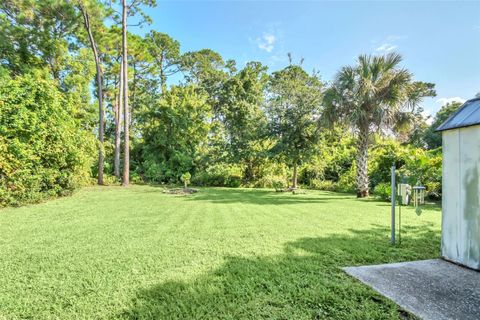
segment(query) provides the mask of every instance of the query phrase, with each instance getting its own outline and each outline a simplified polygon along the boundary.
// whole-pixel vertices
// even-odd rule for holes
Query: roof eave
[[[456,117],[458,113],[459,113],[470,103],[476,101],[480,101],[480,98],[475,98],[465,101],[463,104],[459,109],[444,121],[434,132],[438,132],[450,130],[461,128],[469,127],[471,126],[480,125],[480,122],[477,122],[463,125],[459,125],[451,127],[446,126],[446,125],[452,118]]]

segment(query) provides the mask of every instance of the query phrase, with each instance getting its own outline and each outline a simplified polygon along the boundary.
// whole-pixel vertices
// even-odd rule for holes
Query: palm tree
[[[356,65],[343,67],[337,75],[332,85],[326,93],[325,98],[326,115],[330,122],[340,121],[353,128],[357,136],[357,174],[356,179],[357,197],[365,197],[369,195],[368,161],[368,152],[370,137],[373,132],[384,133],[391,133],[398,121],[413,118],[404,115],[414,111],[425,96],[435,96],[434,84],[412,81],[412,75],[408,70],[398,67],[403,58],[398,53],[392,53],[382,56],[360,55]]]

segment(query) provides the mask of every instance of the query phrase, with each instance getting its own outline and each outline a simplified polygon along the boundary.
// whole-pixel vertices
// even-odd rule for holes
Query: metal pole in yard
[[[396,194],[395,185],[396,187],[395,174],[395,163],[393,163],[391,169],[391,244],[395,246],[395,212]]]

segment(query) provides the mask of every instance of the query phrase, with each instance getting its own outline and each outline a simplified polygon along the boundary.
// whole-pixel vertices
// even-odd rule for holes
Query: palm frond
[[[356,65],[343,67],[336,76],[331,92],[325,95],[324,101],[330,100],[329,105],[325,110],[329,113],[328,118],[341,118],[357,128],[374,127],[378,130],[387,127],[391,130],[397,121],[408,121],[407,117],[398,118],[399,113],[418,105],[424,97],[434,94],[433,85],[423,84],[412,82],[413,75],[407,70],[399,67],[403,57],[397,53],[393,52],[383,56],[362,55],[358,57]]]

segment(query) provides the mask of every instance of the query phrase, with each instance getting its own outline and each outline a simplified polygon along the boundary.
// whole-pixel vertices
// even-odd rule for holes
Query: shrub
[[[341,176],[340,174],[339,180],[337,184],[337,189],[336,191],[348,193],[354,193],[356,190],[356,166],[355,162],[354,162],[348,171],[344,172]]]
[[[399,171],[400,175],[408,177],[408,183],[414,185],[418,183],[423,184],[426,188],[428,197],[432,199],[441,199],[442,183],[442,159],[441,148],[439,148],[434,150],[428,151],[421,149],[412,149],[409,153],[404,166]]]
[[[143,178],[136,172],[132,172],[130,175],[130,181],[134,184],[144,184],[145,182]],[[119,183],[119,182],[115,177],[116,182]]]
[[[285,164],[272,161],[264,161],[259,167],[259,169],[255,178],[257,178],[248,186],[259,188],[275,188],[282,189],[288,186],[288,176],[289,168]]]
[[[165,177],[164,173],[164,169],[161,165],[161,164],[151,159],[147,159],[143,164],[143,167],[144,171],[143,175],[147,181],[155,183],[159,183],[163,181]]]
[[[398,142],[393,140],[379,140],[370,152],[369,165],[369,170],[370,184],[376,194],[377,185],[390,183],[391,175],[391,166],[394,161],[397,169],[397,181],[405,178],[407,183],[413,186],[419,183],[424,185],[427,190],[427,196],[432,199],[439,199],[441,196],[441,189],[442,159],[441,148],[429,151],[407,145],[402,145]]]
[[[241,167],[234,165],[222,163],[218,163],[220,164],[215,164],[209,167],[204,171],[198,172],[193,176],[192,182],[197,185],[214,186],[233,187],[237,187],[241,186],[242,178],[243,177],[242,173],[243,171]]]
[[[75,116],[75,104],[64,96],[53,81],[43,79],[39,76],[26,75],[12,79],[4,76],[0,82],[0,206],[20,204],[39,201],[45,198],[62,195],[70,193],[79,186],[90,182],[91,168],[96,156],[95,138],[92,134],[84,130]]]
[[[322,133],[322,137],[320,143],[315,147],[317,148],[316,155],[309,161],[303,164],[301,170],[300,170],[299,181],[307,185],[311,185],[311,180],[314,180],[338,182],[341,175],[342,175],[349,171],[355,159],[356,151],[354,145],[354,140],[351,135],[338,128],[326,131]]]
[[[369,156],[369,168],[370,185],[373,189],[377,184],[390,181],[391,177],[391,167],[394,162],[397,168],[403,167],[406,163],[409,151],[410,151],[408,146],[403,146],[397,141],[389,139],[382,139],[384,140],[377,139],[375,146],[372,149]]]
[[[116,176],[109,174],[104,174],[104,185],[110,186],[113,185],[119,185],[120,183],[119,178],[118,180]],[[136,183],[134,180],[136,176],[135,177],[135,173],[130,176],[130,180],[134,183]],[[96,183],[96,179],[94,179],[94,183]]]
[[[277,177],[273,179],[272,178],[271,187],[272,187],[277,191],[285,189],[286,184],[284,179],[281,177]]]
[[[255,184],[254,183],[254,187],[263,188],[273,188],[277,190],[280,190],[285,188],[288,184],[287,179],[285,176],[277,175],[267,175],[257,180]]]
[[[382,200],[390,200],[391,198],[391,185],[388,183],[382,183],[384,182],[377,184],[374,189],[373,194],[378,198]]]
[[[327,191],[337,191],[338,189],[338,184],[330,180],[324,180],[314,179],[310,181],[310,188]]]

